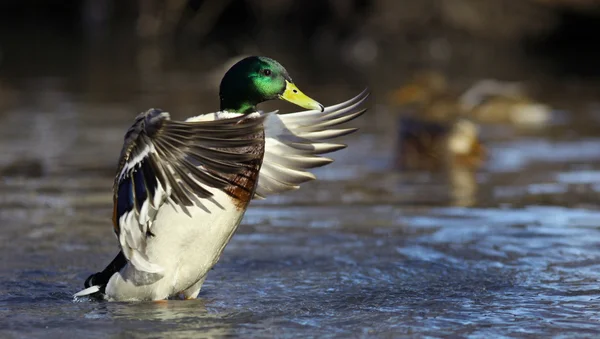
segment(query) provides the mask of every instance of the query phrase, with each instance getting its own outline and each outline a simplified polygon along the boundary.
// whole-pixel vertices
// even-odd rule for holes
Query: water
[[[381,100],[372,99],[370,112],[354,124],[362,130],[344,139],[350,147],[334,155],[336,162],[315,172],[320,180],[305,185],[299,191],[253,203],[241,227],[206,282],[198,300],[161,303],[118,303],[75,301],[72,297],[89,274],[105,267],[119,249],[110,225],[112,178],[123,135],[136,113],[151,106],[165,107],[179,118],[216,107],[215,84],[199,84],[191,80],[207,76],[199,70],[161,73],[138,71],[118,75],[114,82],[103,83],[101,72],[88,74],[93,80],[61,75],[14,80],[16,90],[4,100],[0,130],[2,180],[0,202],[0,258],[0,337],[21,338],[96,337],[182,338],[191,337],[458,337],[594,337],[600,335],[600,206],[600,141],[593,126],[597,120],[593,102],[565,95],[566,117],[547,129],[523,131],[507,126],[489,129],[487,146],[491,157],[484,169],[474,172],[460,167],[433,173],[403,173],[393,169],[395,119]],[[331,93],[328,104],[352,96],[360,90],[335,83],[330,88],[297,82],[308,93]],[[127,78],[131,88],[120,83]]]

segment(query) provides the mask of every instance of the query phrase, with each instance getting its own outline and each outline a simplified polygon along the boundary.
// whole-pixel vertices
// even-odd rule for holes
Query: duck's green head
[[[286,69],[276,61],[267,57],[251,56],[240,61],[229,69],[222,80],[220,86],[220,98],[221,110],[244,113],[251,113],[256,111],[256,105],[262,102],[275,99],[282,99],[307,109],[314,109],[323,111],[324,107],[319,103],[302,93],[293,82]]]

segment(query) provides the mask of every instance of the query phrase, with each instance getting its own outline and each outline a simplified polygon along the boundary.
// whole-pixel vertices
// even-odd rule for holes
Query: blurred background
[[[449,94],[458,98],[481,81],[491,79],[519,85],[519,93],[510,95],[510,101],[523,98],[555,108],[573,110],[573,115],[597,109],[600,72],[600,2],[592,0],[527,0],[523,1],[433,0],[414,1],[402,0],[296,1],[288,0],[138,0],[71,0],[2,0],[0,6],[0,114],[6,115],[16,108],[38,105],[59,115],[49,120],[76,118],[106,120],[128,118],[149,107],[160,107],[170,111],[177,119],[217,108],[218,83],[227,68],[244,56],[257,54],[271,56],[285,65],[301,88],[326,104],[337,102],[368,85],[374,94],[372,107],[378,107],[370,122],[382,128],[390,127],[385,115],[422,110],[440,97]],[[508,91],[509,83],[500,83],[490,90],[476,90],[466,104],[462,97],[459,104],[469,110]],[[0,159],[0,166],[12,162],[6,151]],[[497,117],[507,113],[492,112],[493,120],[507,120]],[[460,112],[471,120],[475,114]],[[265,108],[282,107],[278,103]],[[44,170],[50,170],[47,158]],[[397,90],[408,84],[408,90]]]
[[[180,82],[203,83],[212,91],[221,74],[235,58],[250,54],[265,54],[280,60],[299,75],[318,82],[330,83],[341,77],[346,82],[362,83],[366,80],[377,89],[402,83],[415,68],[433,68],[459,82],[475,77],[502,77],[506,80],[544,80],[558,77],[564,81],[593,80],[600,72],[596,63],[599,56],[598,39],[600,8],[597,0],[527,0],[523,1],[431,0],[418,1],[400,0],[299,1],[285,0],[179,0],[153,1],[77,0],[19,1],[3,0],[0,5],[2,55],[0,73],[9,88],[22,86],[18,81],[31,77],[62,78],[66,85],[85,93],[99,93],[109,88],[126,91],[142,86],[149,91],[172,78],[183,77]],[[203,76],[190,76],[195,72],[208,72]]]
[[[167,337],[189,336],[201,330],[215,330],[218,335],[272,336],[278,327],[304,338],[313,335],[435,335],[487,337],[550,336],[567,333],[588,337],[598,337],[600,249],[600,0],[21,0],[0,0],[0,258],[0,327],[16,337],[61,337],[67,329],[84,337],[97,334],[163,333]],[[124,134],[138,113],[154,106],[169,111],[176,120],[219,109],[218,87],[225,70],[247,55],[265,55],[282,62],[300,89],[326,106],[341,102],[369,87],[368,113],[349,124],[361,130],[341,140],[350,147],[332,155],[337,162],[314,171],[319,179],[297,191],[253,203],[241,227],[207,281],[197,304],[144,305],[73,303],[71,298],[89,274],[103,268],[118,250],[110,225],[113,177]],[[299,108],[280,101],[261,104],[261,108],[293,112]]]

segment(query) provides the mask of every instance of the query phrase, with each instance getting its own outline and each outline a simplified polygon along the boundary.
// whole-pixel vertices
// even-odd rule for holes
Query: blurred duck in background
[[[407,112],[423,118],[428,121],[434,121],[443,122],[457,117],[461,115],[461,106],[458,100],[458,93],[451,92],[446,77],[439,72],[431,71],[422,71],[414,74],[411,80],[406,84],[391,93],[390,98],[391,103],[395,106],[403,108]]]
[[[444,75],[435,71],[422,71],[416,73],[409,82],[391,93],[390,98],[391,103],[396,106],[420,111],[419,115],[426,115],[428,119],[445,119],[457,117],[469,118],[478,123],[500,123],[509,124],[519,127],[543,127],[550,123],[552,116],[552,108],[531,98],[522,84],[517,82],[506,82],[493,79],[485,79],[475,82],[472,86],[461,92],[453,89]]]
[[[504,82],[492,79],[480,80],[464,91],[457,91],[449,85],[448,80],[443,74],[435,71],[422,71],[414,74],[407,83],[391,93],[389,99],[392,105],[402,109],[398,131],[397,163],[401,168],[436,169],[449,163],[476,168],[484,163],[486,154],[485,148],[480,139],[479,124],[507,124],[520,128],[537,128],[547,126],[551,119],[551,108],[547,105],[535,101],[529,97],[521,84],[514,82]]]
[[[458,96],[450,91],[446,79],[442,74],[431,71],[417,73],[408,84],[391,93],[390,100],[393,105],[402,108],[402,113],[399,121],[396,158],[396,165],[403,169],[421,169],[434,170],[456,165],[471,167],[478,167],[482,164],[485,157],[485,149],[479,139],[479,127],[472,121],[464,116]]]
[[[509,124],[516,127],[529,128],[537,128],[546,126],[551,122],[552,114],[552,108],[544,103],[537,102],[528,95],[524,87],[519,82],[504,82],[492,79],[485,79],[477,82],[462,94],[459,99],[463,111],[469,116],[480,123],[499,124]]]
[[[418,169],[433,170],[445,168],[449,166],[464,166],[477,169],[485,161],[486,151],[479,138],[479,127],[471,121],[466,119],[458,119],[444,122],[438,121],[428,121],[411,116],[400,117],[398,133],[396,159],[395,163],[401,169]]]

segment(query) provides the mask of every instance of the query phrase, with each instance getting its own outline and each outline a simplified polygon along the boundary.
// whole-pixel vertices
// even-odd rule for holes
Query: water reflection
[[[140,338],[152,338],[156,337],[183,338],[195,337],[202,338],[217,338],[231,335],[231,322],[227,320],[226,315],[207,310],[207,302],[201,299],[181,302],[175,301],[170,301],[162,303],[127,303],[115,305],[104,303],[101,311],[97,309],[87,314],[85,318],[92,319],[104,317],[113,321],[126,323],[130,328],[119,331],[114,337],[120,337],[133,335]],[[140,333],[136,328],[136,323],[144,324],[144,331]],[[145,326],[148,322],[155,325],[149,327]]]
[[[451,191],[452,201],[453,205],[466,207],[469,206],[473,206],[477,201],[477,189],[478,185],[477,180],[477,172],[473,169],[465,166],[455,165],[449,171]]]

